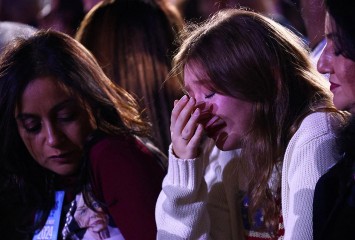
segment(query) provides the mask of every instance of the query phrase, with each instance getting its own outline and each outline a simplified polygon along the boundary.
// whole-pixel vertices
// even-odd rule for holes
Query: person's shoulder
[[[126,152],[131,152],[142,151],[143,147],[133,136],[127,135],[113,135],[115,136],[104,135],[99,138],[91,147],[90,151],[91,153],[98,152],[104,153],[111,152],[120,152],[122,155]]]
[[[311,114],[310,114],[304,118],[297,132],[304,133],[308,133],[308,135],[312,137],[327,134],[333,134],[334,132],[334,121],[336,121],[335,113],[323,112],[316,112]]]
[[[329,144],[333,144],[333,141],[327,141],[335,138],[336,132],[336,128],[334,122],[336,118],[333,113],[325,112],[316,112],[310,114],[304,118],[299,127],[295,133],[290,140],[289,145],[295,146],[297,147],[301,147],[307,144],[320,144],[323,142]]]
[[[108,162],[112,161],[117,162],[117,158],[122,164],[126,163],[133,164],[150,164],[163,162],[162,157],[157,155],[156,152],[143,141],[136,137],[132,135],[117,135],[113,136],[103,135],[91,146],[89,155],[92,162],[100,162],[104,161]]]
[[[148,177],[157,180],[162,181],[165,174],[165,170],[152,152],[141,142],[133,135],[116,135],[114,136],[102,135],[90,146],[88,159],[95,175],[104,174],[105,178],[116,177],[118,173],[121,178],[136,176],[137,174],[143,177]]]

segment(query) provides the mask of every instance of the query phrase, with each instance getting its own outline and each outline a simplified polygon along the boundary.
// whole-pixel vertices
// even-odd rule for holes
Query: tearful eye
[[[41,123],[37,121],[31,120],[25,120],[22,122],[23,128],[27,131],[25,132],[32,133],[36,133],[40,131],[41,127]]]
[[[30,133],[35,133],[39,131],[40,129],[40,125],[35,125],[37,126],[29,127],[25,127],[25,130]]]
[[[205,95],[206,100],[207,99],[213,97],[215,94],[215,92],[212,92],[212,93]]]

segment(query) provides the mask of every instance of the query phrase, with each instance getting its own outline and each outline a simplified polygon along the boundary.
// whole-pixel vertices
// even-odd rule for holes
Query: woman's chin
[[[219,150],[225,151],[234,150],[240,148],[240,143],[227,134],[228,133],[223,132],[216,137],[218,138],[213,140],[215,140],[215,144]]]

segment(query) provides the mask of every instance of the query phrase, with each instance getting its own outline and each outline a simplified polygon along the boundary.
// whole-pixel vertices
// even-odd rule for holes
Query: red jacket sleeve
[[[132,137],[107,137],[95,144],[90,151],[90,158],[93,180],[93,189],[95,194],[98,199],[108,206],[108,210],[116,225],[127,240],[140,239],[156,239],[156,227],[154,214],[156,201],[161,189],[163,177],[165,173],[152,153],[140,142]]]

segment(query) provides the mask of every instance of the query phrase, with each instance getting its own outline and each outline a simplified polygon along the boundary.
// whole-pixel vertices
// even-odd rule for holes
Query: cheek
[[[39,163],[41,163],[40,159],[41,159],[43,149],[38,138],[38,137],[27,136],[29,135],[25,133],[20,134],[20,136],[23,142],[31,156]]]
[[[88,219],[87,217],[87,213],[75,212],[74,217],[78,223],[80,227],[86,227]]]
[[[339,81],[343,84],[351,85],[355,85],[355,62],[352,61],[343,57],[340,57],[336,62],[336,70],[338,81]]]
[[[342,95],[345,97],[351,97],[354,101],[355,99],[355,65],[351,65],[353,66],[348,66],[348,67],[344,69],[343,73],[338,79],[342,86],[342,93],[337,97],[342,97]]]
[[[247,114],[243,115],[244,114],[237,116],[239,115],[235,114],[233,119],[230,119],[230,121],[229,126],[230,124],[229,130],[234,133],[241,138],[245,135],[249,128],[249,126],[251,119],[247,117],[246,118]]]
[[[67,130],[67,134],[72,140],[74,142],[78,145],[83,145],[87,138],[93,131],[96,127],[94,123],[87,119],[91,119],[87,116],[83,116],[80,120],[72,124],[70,128],[68,129]]]
[[[94,129],[88,125],[84,126],[85,125],[75,124],[66,130],[67,132],[66,134],[68,138],[69,138],[71,142],[78,146],[83,147],[84,144],[87,138],[92,131]]]
[[[225,120],[229,126],[231,132],[232,131],[238,133],[238,135],[243,135],[248,129],[251,121],[252,111],[251,106],[248,104],[242,104],[238,103],[234,103],[234,105],[229,105],[225,104],[221,106],[224,106],[222,110],[225,112]]]
[[[351,65],[353,66],[350,66],[344,70],[344,74],[343,76],[345,81],[347,85],[351,86],[351,87],[354,92],[355,78],[355,65]]]

